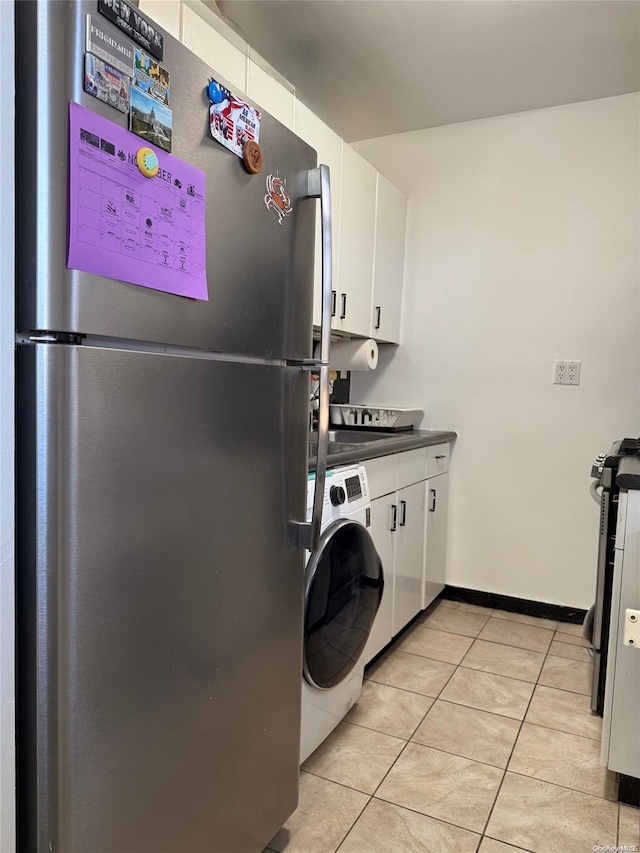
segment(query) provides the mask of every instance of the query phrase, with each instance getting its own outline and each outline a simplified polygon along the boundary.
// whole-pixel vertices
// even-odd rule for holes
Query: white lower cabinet
[[[394,581],[393,634],[394,636],[422,610],[422,593],[425,555],[425,482],[423,480],[397,491],[398,508],[397,513],[397,530]]]
[[[443,444],[365,461],[371,501],[371,535],[383,565],[384,579],[383,598],[364,653],[365,664],[371,660],[423,609],[435,599],[444,586],[445,574],[448,486],[449,444]]]
[[[364,652],[365,663],[372,659],[391,641],[393,634],[394,567],[395,555],[395,535],[392,531],[392,503],[386,496],[371,501],[371,522],[370,533],[383,566],[384,587],[382,600]]]
[[[404,453],[375,459],[365,462],[371,499],[371,535],[383,565],[384,579],[383,599],[365,651],[365,663],[370,660],[389,643],[394,635],[421,610],[424,558],[426,447]]]
[[[422,599],[423,610],[432,603],[445,586],[446,546],[449,481],[449,473],[443,473],[428,480],[426,484],[426,547],[425,566]]]

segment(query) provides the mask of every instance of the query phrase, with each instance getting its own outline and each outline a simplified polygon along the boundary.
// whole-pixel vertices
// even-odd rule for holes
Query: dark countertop
[[[344,442],[331,442],[329,446],[328,467],[332,468],[353,463],[357,463],[370,459],[390,455],[437,444],[454,442],[458,433],[451,431],[425,430],[413,430],[405,432],[386,434],[378,440],[351,444]],[[316,458],[310,448],[308,471],[314,471],[316,466]]]

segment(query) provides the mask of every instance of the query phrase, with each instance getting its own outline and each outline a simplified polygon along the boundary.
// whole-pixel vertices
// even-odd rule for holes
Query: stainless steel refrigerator
[[[76,102],[126,129],[128,117],[83,91],[86,15],[96,16],[107,34],[124,35],[97,12],[97,2],[17,2],[17,194],[18,808],[20,850],[41,853],[249,853],[260,851],[297,806],[304,552],[320,522],[305,523],[309,373],[312,350],[312,286],[315,220],[321,183],[328,250],[328,173],[316,169],[316,153],[268,114],[263,114],[260,140],[265,158],[262,174],[249,174],[235,156],[209,137],[206,85],[216,72],[165,33],[163,65],[170,70],[174,154],[205,172],[208,302],[67,268],[69,101]],[[265,206],[265,175],[285,177],[294,212],[281,223]],[[325,328],[324,363],[328,362],[328,336]]]

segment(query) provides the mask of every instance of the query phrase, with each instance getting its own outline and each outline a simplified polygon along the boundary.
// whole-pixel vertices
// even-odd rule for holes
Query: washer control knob
[[[344,488],[341,486],[331,486],[329,495],[331,502],[333,506],[338,506],[344,504],[346,497]]]

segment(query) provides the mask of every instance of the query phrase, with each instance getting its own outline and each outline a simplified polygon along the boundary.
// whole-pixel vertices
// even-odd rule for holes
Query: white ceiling
[[[217,0],[217,7],[241,36],[296,88],[296,95],[349,142],[444,124],[622,94],[640,89],[640,2],[636,0]]]

